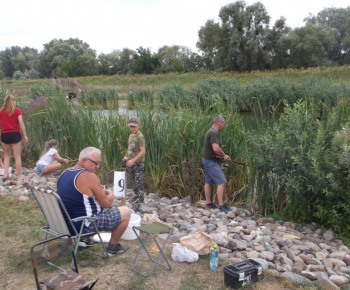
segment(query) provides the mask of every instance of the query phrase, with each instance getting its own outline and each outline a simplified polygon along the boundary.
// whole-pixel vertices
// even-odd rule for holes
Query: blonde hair
[[[5,96],[4,101],[3,108],[2,106],[1,110],[7,109],[6,110],[10,116],[12,115],[15,109],[16,105],[15,97],[11,94],[9,94]]]

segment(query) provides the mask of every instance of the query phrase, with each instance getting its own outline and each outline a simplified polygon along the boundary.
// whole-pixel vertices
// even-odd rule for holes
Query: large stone
[[[317,284],[321,290],[339,290],[340,288],[331,281],[327,279],[321,279],[317,281]]]
[[[334,258],[338,259],[343,260],[345,256],[348,253],[345,251],[336,251],[338,252],[334,252],[329,255],[330,258]]]
[[[327,261],[331,262],[333,264],[333,268],[335,266],[341,267],[345,267],[346,266],[345,262],[342,261],[342,260],[334,258],[328,258],[324,260],[324,264]]]
[[[314,285],[311,280],[300,275],[290,272],[283,272],[281,276],[286,279],[296,284],[301,285],[313,286]]]
[[[333,275],[329,277],[330,281],[331,281],[338,286],[341,287],[345,284],[349,282],[349,281],[350,280],[345,277],[340,275]]]
[[[322,250],[321,249],[317,244],[310,242],[305,242],[304,244],[310,248],[313,252],[317,252]]]
[[[328,230],[323,234],[323,238],[327,241],[331,241],[334,240],[335,236],[335,234],[332,230]]]
[[[317,265],[319,264],[315,258],[311,258],[306,255],[302,254],[299,254],[301,255],[297,255],[304,261],[304,263],[308,265],[312,264],[313,265]]]
[[[315,255],[317,259],[321,261],[326,259],[326,255],[321,251],[318,252],[317,251]]]
[[[257,258],[253,258],[251,259],[257,262],[262,265],[263,269],[268,269],[268,265],[269,265],[267,261],[263,259]]]
[[[302,275],[308,279],[313,280],[317,280],[317,275],[315,273],[308,271],[302,271],[301,274]]]
[[[267,251],[261,251],[260,255],[261,253],[265,258],[267,261],[273,261],[274,257],[275,256],[273,252]]]

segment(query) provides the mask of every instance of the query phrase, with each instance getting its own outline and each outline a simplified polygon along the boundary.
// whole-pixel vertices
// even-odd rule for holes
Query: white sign
[[[114,171],[114,196],[119,197],[125,197],[126,183],[126,172],[122,171]]]

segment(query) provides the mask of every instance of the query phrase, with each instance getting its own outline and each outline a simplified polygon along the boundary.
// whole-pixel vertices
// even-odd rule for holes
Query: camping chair
[[[98,279],[90,279],[79,274],[72,240],[68,235],[62,235],[34,244],[30,249],[33,270],[37,289],[42,289],[41,284],[46,286],[46,289],[92,289]],[[62,257],[70,252],[74,262],[74,269],[70,268],[66,270],[58,266],[56,267],[62,271],[54,276],[41,281],[39,281],[38,272],[39,266],[48,263],[52,265],[51,261]],[[61,258],[62,262],[64,262],[64,258]],[[65,238],[64,240],[60,238]]]
[[[100,241],[104,251],[104,255],[90,250],[86,250],[93,253],[101,257],[109,257],[107,250],[95,223],[96,219],[95,217],[91,217],[85,216],[73,219],[71,219],[61,199],[55,192],[36,187],[30,189],[32,194],[43,214],[47,222],[46,226],[41,227],[41,231],[45,232],[45,236],[44,241],[47,239],[48,235],[52,235],[56,237],[63,235],[69,235],[74,239],[76,244],[74,254],[77,255],[78,246],[80,241],[82,237],[90,236],[96,234],[98,235]],[[86,233],[82,233],[84,225],[85,220],[90,221],[94,226],[96,232]],[[73,223],[75,221],[80,221],[83,220],[81,227],[78,232]],[[70,224],[74,232],[73,236],[69,231],[69,230],[65,221],[65,217]]]
[[[161,223],[157,222],[153,222],[153,223],[149,225],[139,226],[132,226],[133,230],[138,239],[141,244],[133,260],[131,265],[131,269],[143,276],[146,277],[150,276],[154,270],[156,265],[158,264],[170,270],[171,270],[171,267],[163,252],[163,250],[173,230],[173,228]],[[135,268],[135,263],[140,254],[142,249],[146,252],[149,258],[153,263],[152,267],[148,273],[143,273]],[[146,241],[148,237],[151,237],[157,245],[157,249],[159,249],[159,252],[155,259],[152,257],[145,246]],[[159,234],[161,233],[168,233],[167,236],[161,247],[158,243],[155,237],[155,234]],[[162,255],[167,265],[162,264],[158,260]],[[146,233],[145,237],[141,240],[141,233]]]

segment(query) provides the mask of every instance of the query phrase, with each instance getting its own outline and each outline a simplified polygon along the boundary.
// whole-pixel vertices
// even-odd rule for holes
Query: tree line
[[[270,27],[270,17],[261,1],[248,6],[244,1],[238,1],[221,8],[219,12],[219,21],[208,20],[198,31],[197,52],[193,52],[187,47],[175,45],[171,46],[164,46],[154,53],[148,48],[140,47],[135,50],[127,48],[97,55],[95,51],[85,42],[77,38],[71,38],[67,40],[55,39],[45,44],[41,52],[34,48],[13,46],[0,51],[0,78],[45,78],[66,76],[70,77],[100,75],[129,74],[155,74],[171,72],[186,72],[212,70],[220,72],[227,71],[247,72],[255,70],[267,70],[291,68],[304,68],[320,66],[338,66],[350,64],[350,6],[346,8],[325,8],[316,15],[309,14],[304,20],[305,26],[293,29],[287,26],[285,17],[281,17]]]

